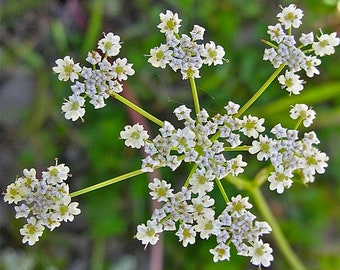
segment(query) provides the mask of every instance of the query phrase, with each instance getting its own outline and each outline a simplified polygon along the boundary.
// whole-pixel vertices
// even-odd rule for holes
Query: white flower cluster
[[[163,126],[159,129],[160,134],[150,141],[145,130],[139,124],[125,127],[120,136],[125,139],[125,145],[137,148],[144,146],[144,151],[149,155],[143,160],[142,170],[151,171],[156,168],[166,166],[175,171],[182,162],[193,163],[197,166],[186,183],[189,188],[183,187],[179,193],[174,194],[170,184],[163,180],[156,179],[149,185],[151,198],[165,203],[161,209],[155,210],[152,219],[145,224],[138,226],[137,237],[144,245],[157,243],[159,233],[165,230],[176,230],[176,223],[180,222],[176,234],[184,245],[193,244],[197,233],[203,239],[207,239],[214,235],[217,240],[217,246],[209,251],[214,255],[214,261],[229,259],[229,243],[232,242],[240,255],[252,257],[251,262],[257,265],[268,266],[273,258],[271,254],[272,250],[268,244],[264,244],[260,238],[262,234],[269,233],[271,229],[267,223],[255,221],[255,216],[246,210],[251,207],[246,198],[242,199],[240,195],[232,199],[220,216],[215,219],[214,200],[206,194],[213,190],[215,181],[223,178],[229,174],[236,176],[243,172],[247,163],[243,161],[241,154],[227,160],[223,153],[226,147],[235,148],[241,144],[240,133],[248,137],[257,138],[264,129],[262,125],[264,120],[251,115],[245,116],[241,119],[234,117],[240,106],[230,101],[225,108],[227,113],[223,115],[217,114],[210,121],[207,111],[203,109],[197,115],[196,121],[190,117],[191,110],[182,104],[174,110],[177,119],[184,122],[184,128],[178,130],[170,123],[165,121]]]
[[[167,10],[165,14],[161,13],[160,15],[161,23],[157,26],[160,28],[160,32],[165,34],[166,38],[166,43],[156,47],[150,50],[150,58],[147,60],[155,67],[165,68],[167,63],[175,72],[180,69],[183,79],[194,78],[200,78],[199,71],[203,64],[212,65],[222,64],[225,53],[224,49],[220,45],[216,45],[213,41],[205,44],[198,44],[197,40],[203,40],[205,28],[195,25],[190,33],[191,37],[185,34],[178,35],[181,21],[178,17],[178,14],[171,11]]]
[[[137,124],[132,127],[127,125],[121,133],[121,138],[125,139],[125,144],[130,147],[139,148],[144,145],[144,151],[149,155],[142,161],[142,171],[152,171],[156,168],[166,166],[170,168],[174,171],[184,162],[190,163],[194,162],[198,165],[198,169],[192,176],[190,182],[193,186],[193,190],[200,193],[212,190],[213,179],[223,179],[226,175],[231,174],[235,176],[243,172],[247,163],[243,161],[241,154],[227,160],[223,154],[225,146],[235,148],[242,143],[239,132],[248,137],[257,138],[265,129],[262,125],[264,120],[251,115],[245,116],[241,119],[233,116],[238,112],[239,105],[230,101],[225,108],[227,112],[225,115],[217,114],[210,121],[207,111],[203,109],[197,116],[196,121],[190,117],[191,110],[184,105],[177,107],[174,112],[178,120],[184,121],[184,129],[176,128],[166,120],[163,126],[159,130],[160,134],[150,141],[146,132],[141,125]],[[201,178],[206,178],[207,182],[203,183]],[[218,133],[218,137],[212,139],[212,137]],[[197,182],[196,186],[193,182]]]
[[[282,9],[282,12],[277,15],[279,21],[276,25],[268,27],[268,33],[272,42],[270,48],[265,49],[263,59],[271,62],[276,69],[283,64],[289,67],[285,74],[278,77],[279,83],[291,94],[299,94],[303,89],[303,80],[300,80],[300,76],[295,73],[303,69],[308,77],[312,77],[321,72],[315,67],[321,65],[321,60],[317,56],[331,55],[335,52],[334,47],[339,45],[340,39],[336,37],[336,33],[335,32],[329,35],[321,33],[321,35],[315,41],[313,32],[306,34],[302,33],[299,39],[300,44],[298,46],[294,36],[291,33],[293,28],[297,28],[302,24],[301,20],[303,16],[303,10],[296,8],[295,4],[290,4],[289,6]],[[308,53],[313,53],[316,55],[311,55]],[[286,29],[288,33],[285,32]]]
[[[205,191],[198,192],[194,190],[194,184],[190,184],[188,188],[182,187],[181,191],[174,193],[171,185],[164,180],[160,180],[156,178],[149,185],[151,195],[153,199],[165,203],[162,207],[154,210],[151,219],[137,227],[137,231],[136,238],[142,241],[145,246],[149,244],[155,245],[159,238],[159,233],[166,231],[176,231],[175,235],[177,236],[184,247],[195,243],[197,234],[202,239],[208,239],[215,236],[217,244],[214,248],[210,249],[214,262],[230,259],[230,244],[232,243],[236,248],[238,255],[251,257],[251,262],[255,265],[269,266],[273,259],[272,250],[268,244],[263,242],[260,238],[263,234],[269,234],[272,228],[265,222],[255,221],[256,217],[247,210],[253,207],[248,201],[248,197],[243,198],[239,195],[232,198],[220,215],[215,218],[214,199],[209,196]],[[202,181],[208,180],[203,176],[201,176]]]
[[[128,76],[132,76],[135,72],[132,67],[132,64],[128,63],[126,58],[117,58],[113,61],[110,62],[110,58],[119,54],[121,46],[120,43],[120,37],[111,33],[106,33],[103,38],[99,40],[97,48],[102,51],[103,57],[99,52],[95,51],[89,52],[86,61],[92,65],[91,67],[82,67],[78,64],[74,64],[73,59],[66,55],[63,59],[56,60],[57,67],[53,67],[53,71],[59,74],[58,79],[64,81],[70,80],[73,82],[81,77],[83,81],[77,81],[71,87],[73,94],[66,100],[62,106],[62,110],[65,114],[65,118],[74,121],[84,116],[85,112],[85,98],[89,98],[92,105],[97,109],[101,108],[105,106],[105,100],[113,93],[120,93],[123,89],[122,81],[127,80]]]
[[[283,127],[278,123],[271,131],[275,138],[270,138],[266,135],[260,135],[258,139],[253,141],[249,151],[252,154],[256,154],[259,161],[265,160],[270,160],[274,168],[274,172],[271,173],[268,179],[270,183],[270,190],[276,190],[279,194],[283,193],[285,188],[290,188],[293,183],[294,174],[299,175],[305,184],[314,182],[316,173],[323,174],[327,166],[328,156],[324,153],[320,151],[314,146],[320,143],[314,131],[304,133],[303,138],[299,139],[299,135],[297,130],[291,130]],[[307,107],[305,104],[296,104],[290,111],[291,118],[295,119],[300,118],[303,122],[305,126],[309,126],[315,117],[315,112]]]
[[[22,177],[17,178],[15,182],[8,185],[4,197],[4,201],[10,204],[15,203],[16,219],[25,218],[27,222],[20,230],[20,234],[23,235],[22,242],[33,246],[39,239],[46,226],[51,231],[60,226],[62,221],[73,221],[75,215],[81,214],[77,202],[71,202],[71,198],[69,195],[69,186],[65,182],[69,176],[69,168],[63,164],[56,165],[48,167],[47,171],[43,171],[41,180],[37,178],[35,169],[24,169]]]

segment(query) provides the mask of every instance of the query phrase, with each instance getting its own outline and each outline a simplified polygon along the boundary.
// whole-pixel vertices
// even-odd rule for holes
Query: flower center
[[[156,53],[156,56],[157,60],[163,59],[164,57],[164,53],[161,51],[160,51]]]

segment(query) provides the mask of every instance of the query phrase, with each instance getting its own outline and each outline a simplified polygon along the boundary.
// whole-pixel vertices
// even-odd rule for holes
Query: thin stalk
[[[224,147],[224,151],[230,151],[228,152],[233,151],[248,151],[251,146],[243,145],[245,146],[231,147]]]
[[[127,99],[116,93],[114,93],[110,95],[114,98],[115,98],[130,108],[143,116],[156,124],[162,127],[164,125],[163,121],[160,120],[143,109],[133,103]]]
[[[81,195],[95,190],[112,184],[119,182],[138,175],[145,173],[145,172],[140,169],[122,175],[105,181],[88,187],[71,193],[70,196],[73,197]]]
[[[227,203],[229,202],[229,199],[220,180],[218,179],[215,180],[222,195],[226,204]]]
[[[294,128],[294,130],[297,130],[299,126],[303,120],[303,119],[304,118],[300,117]]]
[[[261,42],[267,45],[268,45],[273,48],[277,50],[278,48],[278,46],[271,42],[263,39],[261,39]]]
[[[240,116],[254,103],[269,86],[272,82],[280,73],[283,69],[285,65],[284,64],[280,64],[282,65],[274,71],[274,72],[262,86],[247,103],[241,108],[235,116],[235,118],[239,117]]]
[[[189,182],[192,176],[196,170],[198,166],[198,165],[196,162],[191,169],[191,170],[185,182],[184,187],[188,187],[189,186]]]
[[[276,219],[267,204],[259,188],[251,189],[252,196],[257,208],[266,221],[268,222],[272,229],[271,233],[274,238],[276,243],[282,254],[290,265],[291,269],[298,270],[306,270],[305,266],[302,263],[296,255],[290,246],[281,229]]]
[[[193,102],[194,100],[195,111],[197,115],[200,111],[200,106],[198,96],[197,90],[195,82],[195,79],[192,77],[190,77],[189,80],[190,80],[190,84],[192,92]]]

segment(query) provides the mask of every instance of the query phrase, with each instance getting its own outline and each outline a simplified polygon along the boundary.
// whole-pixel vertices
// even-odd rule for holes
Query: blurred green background
[[[53,164],[56,157],[71,168],[72,177],[69,181],[71,192],[139,168],[141,153],[124,147],[123,141],[117,139],[124,125],[136,121],[119,102],[110,99],[104,109],[96,110],[88,105],[84,123],[75,123],[65,120],[60,109],[62,102],[70,93],[69,84],[60,82],[51,70],[56,59],[69,55],[82,64],[88,51],[94,49],[103,32],[113,32],[119,35],[124,43],[120,55],[133,63],[136,74],[128,80],[126,91],[137,98],[141,106],[161,119],[172,119],[172,109],[182,104],[192,107],[190,83],[181,81],[181,75],[173,73],[169,68],[162,70],[153,68],[144,56],[150,49],[164,41],[163,35],[158,32],[159,13],[169,9],[176,11],[183,20],[181,32],[188,33],[196,23],[206,28],[205,38],[223,46],[231,63],[216,67],[203,68],[197,82],[202,104],[212,115],[222,111],[228,100],[243,104],[252,96],[273,71],[270,63],[261,61],[264,47],[259,38],[267,38],[267,26],[275,24],[279,6],[293,3],[288,1],[219,0],[215,1],[197,0],[170,1],[124,0],[75,1],[2,0],[0,11],[0,65],[0,192],[25,169],[33,167],[40,171]],[[147,185],[147,176],[143,175],[76,198],[83,213],[72,222],[64,224],[52,232],[45,231],[40,241],[32,247],[21,244],[20,228],[23,220],[16,220],[13,207],[0,202],[0,269],[148,269],[149,253],[134,236],[137,225],[147,220],[151,214]],[[275,82],[248,112],[266,118],[268,130],[278,122],[293,128],[293,123],[287,119],[290,105],[296,102],[305,102],[314,108],[318,117],[311,128],[317,132],[321,142],[319,148],[331,157],[326,174],[317,177],[317,181],[308,188],[297,184],[281,195],[269,191],[267,182],[262,189],[289,242],[308,269],[340,269],[340,165],[340,53],[337,47],[338,54],[322,59],[321,75],[308,80],[302,95],[292,98]],[[183,248],[174,233],[165,233],[164,269],[255,269],[246,258],[236,256],[234,251],[230,262],[213,263],[209,249],[215,246],[213,242],[198,240],[194,246]],[[297,31],[317,33],[319,26],[326,33],[340,30],[340,5],[338,0],[307,0],[293,2],[304,10],[303,26]],[[270,236],[265,239],[272,244],[275,259],[270,269],[289,269]],[[180,187],[186,176],[184,169],[174,174],[164,169],[161,176]],[[248,159],[249,167],[246,172],[250,178],[261,167]],[[227,193],[231,196],[239,192],[228,186]]]

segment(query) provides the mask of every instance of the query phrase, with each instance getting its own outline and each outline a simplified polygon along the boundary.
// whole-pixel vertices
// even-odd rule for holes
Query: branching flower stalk
[[[34,169],[24,170],[24,175],[8,186],[4,194],[4,202],[15,203],[16,218],[24,218],[27,222],[20,231],[23,236],[22,242],[31,245],[36,243],[46,227],[51,230],[61,225],[61,221],[72,221],[75,215],[81,214],[77,203],[70,200],[75,197],[156,169],[168,166],[173,172],[184,163],[189,163],[191,168],[180,190],[175,191],[166,180],[155,178],[148,184],[151,198],[161,203],[161,207],[154,210],[149,220],[138,226],[135,236],[145,247],[156,244],[162,231],[173,231],[184,247],[196,243],[196,239],[216,239],[216,245],[209,250],[213,257],[213,261],[230,260],[230,248],[232,244],[240,256],[250,257],[250,263],[260,267],[269,267],[273,261],[272,248],[262,240],[263,235],[268,234],[273,230],[273,236],[292,269],[305,269],[289,246],[260,191],[260,187],[268,181],[270,190],[281,194],[291,187],[297,176],[305,184],[314,182],[316,174],[324,174],[329,157],[315,147],[320,143],[314,130],[299,135],[298,126],[310,127],[316,115],[315,111],[304,104],[293,104],[288,115],[297,122],[293,130],[278,123],[265,134],[265,119],[244,113],[254,103],[277,78],[280,85],[292,95],[298,95],[304,88],[305,83],[297,73],[303,70],[309,78],[320,73],[316,67],[322,63],[318,57],[333,54],[340,40],[335,33],[327,34],[322,33],[315,39],[313,33],[301,34],[298,46],[292,31],[302,24],[303,11],[292,4],[277,14],[278,24],[267,27],[270,41],[262,40],[269,48],[265,49],[263,59],[271,62],[276,70],[250,100],[241,106],[229,100],[224,107],[224,112],[211,116],[200,104],[195,79],[200,78],[200,70],[203,65],[223,65],[225,53],[224,48],[212,41],[203,44],[205,28],[195,24],[189,34],[180,34],[181,20],[177,14],[169,10],[160,14],[161,23],[157,26],[165,37],[165,42],[151,49],[148,61],[153,67],[165,69],[168,65],[174,72],[179,72],[184,80],[189,80],[194,106],[194,117],[191,116],[191,109],[182,104],[174,110],[175,117],[183,123],[182,128],[178,128],[168,121],[159,119],[119,94],[123,89],[123,82],[136,73],[126,58],[118,58],[121,46],[120,37],[112,33],[107,33],[98,42],[97,50],[88,53],[86,60],[91,67],[81,66],[69,56],[56,60],[57,66],[52,68],[61,81],[72,81],[72,93],[61,107],[66,119],[84,121],[86,100],[97,109],[104,107],[108,96],[116,99],[159,126],[159,134],[151,139],[142,124],[126,125],[119,135],[127,147],[139,149],[143,148],[146,154],[139,169],[69,194],[69,187],[64,181],[70,176],[68,167],[57,163],[44,172],[39,180]],[[253,181],[247,181],[241,176],[248,166],[241,152],[247,152],[255,156],[258,161],[266,161],[271,164],[260,171]],[[239,194],[231,194],[223,185],[234,185],[240,189],[248,191],[265,221],[258,221],[256,216],[250,212],[252,205],[247,197],[243,197]],[[217,186],[225,203],[224,209],[215,208],[215,199],[211,197],[211,191]],[[251,145],[244,144],[243,140],[251,141]]]

